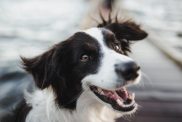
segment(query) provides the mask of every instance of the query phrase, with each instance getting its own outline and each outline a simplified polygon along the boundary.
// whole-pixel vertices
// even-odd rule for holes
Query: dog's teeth
[[[135,98],[135,93],[130,93],[132,94],[129,94],[128,98],[133,99]]]
[[[123,104],[121,100],[117,99],[116,102],[121,106],[123,106]]]
[[[132,93],[131,96],[133,100],[135,97],[135,93]]]
[[[125,87],[122,88],[123,91],[127,91]]]
[[[103,91],[101,90],[103,89],[99,88],[96,90],[100,93]]]
[[[119,97],[117,93],[115,92],[114,91],[114,95],[118,97]]]
[[[128,98],[131,99],[132,99],[132,95],[130,94],[128,94]]]
[[[104,95],[104,92],[102,91],[99,93],[102,95]]]

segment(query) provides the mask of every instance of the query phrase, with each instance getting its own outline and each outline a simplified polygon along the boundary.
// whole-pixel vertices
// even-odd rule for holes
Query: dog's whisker
[[[100,21],[103,21],[95,27],[80,31],[75,33],[65,40],[60,42],[45,52],[33,58],[22,58],[24,69],[33,76],[36,87],[35,91],[33,91],[31,97],[25,100],[25,104],[29,109],[26,116],[27,120],[30,120],[25,122],[48,122],[52,121],[57,122],[59,121],[64,122],[93,122],[93,118],[98,121],[109,118],[113,122],[119,111],[123,115],[125,119],[129,121],[133,119],[135,115],[133,114],[137,108],[137,104],[135,98],[135,94],[130,91],[126,87],[135,83],[140,79],[139,70],[140,68],[137,63],[126,54],[130,51],[130,44],[135,41],[144,39],[148,34],[140,28],[140,26],[131,21],[120,21],[120,16],[116,15],[115,21],[110,10],[106,18],[106,13],[102,13],[100,10]],[[150,81],[149,77],[143,72],[143,80]],[[93,18],[97,23],[99,21]],[[144,86],[144,82],[140,83]],[[109,11],[102,11],[107,12]]]
[[[146,73],[142,72],[143,80],[144,81],[146,81],[144,83],[146,84],[147,81],[147,85],[152,86],[153,86],[153,84],[152,80]]]
[[[142,75],[145,80],[149,82],[153,81],[151,79],[146,73],[142,72]]]
[[[145,73],[141,71],[141,79],[138,85],[136,86],[139,87],[145,87],[147,81],[148,84],[146,85],[150,84],[151,87],[152,82],[151,78]]]
[[[132,117],[133,119],[132,114],[127,114],[129,115],[124,115],[123,118],[124,119],[130,122],[131,120],[132,122]]]
[[[136,113],[141,109],[144,107],[140,105],[138,105],[138,110],[137,108]]]

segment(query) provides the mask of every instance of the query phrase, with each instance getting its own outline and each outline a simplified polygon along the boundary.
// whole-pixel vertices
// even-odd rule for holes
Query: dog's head
[[[76,103],[80,95],[84,92],[89,90],[93,96],[89,97],[94,97],[103,104],[110,105],[114,109],[123,112],[129,112],[137,108],[137,106],[134,100],[134,95],[127,92],[125,86],[128,84],[132,84],[138,81],[140,76],[139,67],[132,59],[127,56],[127,54],[130,50],[129,45],[131,41],[142,40],[147,36],[147,33],[141,30],[139,26],[132,22],[126,21],[128,22],[119,22],[107,23],[103,25],[99,25],[100,27],[91,28],[87,30],[78,32],[76,33],[66,40],[55,45],[49,50],[41,55],[31,59],[22,58],[25,68],[28,72],[32,74],[37,85],[40,89],[44,89],[51,86],[56,96],[56,101],[60,106],[68,109],[72,109],[76,108]]]

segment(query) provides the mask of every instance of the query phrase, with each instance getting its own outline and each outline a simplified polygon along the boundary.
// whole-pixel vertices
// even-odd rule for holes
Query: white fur
[[[123,81],[122,78],[120,82],[117,81],[118,77],[116,74],[114,65],[120,62],[125,61],[131,61],[132,59],[126,56],[119,54],[116,52],[108,48],[104,43],[103,36],[101,30],[98,28],[94,28],[84,31],[84,32],[97,39],[101,47],[101,50],[103,54],[102,61],[97,73],[95,74],[86,76],[82,81],[83,87],[83,92],[77,101],[76,110],[71,111],[63,108],[58,107],[55,103],[55,97],[51,87],[47,88],[43,90],[36,90],[34,93],[30,94],[26,94],[26,100],[28,105],[33,107],[32,108],[26,119],[26,122],[114,122],[116,118],[122,116],[123,114],[112,109],[109,104],[104,103],[98,98],[88,89],[88,85],[90,84],[98,86],[103,88],[110,89],[114,89],[121,85]],[[130,113],[134,112],[136,109],[131,112]]]
[[[92,91],[84,91],[77,101],[77,105],[76,110],[72,111],[64,109],[60,109],[55,103],[55,96],[50,86],[49,88],[42,90],[37,90],[32,94],[26,94],[26,100],[28,105],[32,106],[32,109],[28,115],[26,119],[26,122],[114,122],[115,119],[120,116],[120,113],[118,113],[110,109],[99,102],[94,98],[92,93],[90,92]]]
[[[122,55],[111,49],[106,46],[104,42],[103,35],[101,31],[101,29],[97,28],[91,28],[91,29],[84,31],[88,34],[96,39],[99,43],[101,47],[101,52],[103,55],[101,62],[101,64],[98,70],[98,73],[89,75],[85,77],[82,81],[83,85],[83,87],[88,87],[86,86],[91,84],[94,85],[107,89],[115,89],[120,86],[123,85],[124,79],[120,78],[118,78],[118,76],[115,71],[115,66],[113,65],[123,62],[132,61],[132,59],[124,55]],[[118,83],[118,79],[120,80]]]

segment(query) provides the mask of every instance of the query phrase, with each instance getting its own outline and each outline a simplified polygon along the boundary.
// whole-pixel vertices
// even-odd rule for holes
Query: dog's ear
[[[122,49],[125,55],[127,55],[128,52],[132,52],[130,50],[130,42],[132,41],[136,41],[141,40],[147,37],[148,33],[141,29],[139,25],[133,22],[128,20],[129,21],[119,21],[116,15],[115,20],[111,19],[111,11],[108,16],[108,20],[105,20],[105,19],[101,13],[100,12],[100,16],[102,21],[99,25],[98,23],[98,27],[106,28],[107,29],[114,33],[114,34],[116,38],[121,44]]]
[[[24,69],[32,75],[36,84],[39,88],[43,89],[47,87],[56,83],[58,83],[63,87],[65,86],[64,77],[63,78],[64,71],[66,68],[65,64],[67,64],[67,62],[66,62],[68,57],[67,54],[69,55],[69,45],[70,45],[69,41],[62,41],[62,42],[55,45],[50,49],[42,54],[33,58],[29,58],[21,57],[23,66]]]
[[[133,22],[129,21],[124,21],[126,22],[120,22],[122,23],[117,22],[106,25],[105,28],[106,28],[113,32],[118,40],[120,40],[124,39],[128,41],[134,41],[141,40],[147,37],[148,34],[143,30],[141,29],[139,25],[138,25]]]
[[[102,27],[108,29],[113,32],[118,40],[120,40],[124,39],[128,41],[134,41],[141,40],[147,37],[148,33],[141,29],[139,25],[134,22],[130,21],[131,20],[123,21],[118,20],[118,18],[116,14],[114,21],[111,17],[111,12],[109,12],[108,16],[108,20],[105,20],[105,19],[100,11],[100,17],[102,21],[99,25],[98,23],[98,27]]]
[[[49,78],[51,74],[53,74],[54,70],[53,72],[52,64],[53,66],[52,58],[54,51],[54,49],[52,49],[38,56],[33,58],[29,58],[21,57],[23,66],[24,69],[31,74],[32,74],[33,77],[35,81],[37,86],[42,89],[43,89],[48,86],[49,86],[49,85],[51,81],[48,81],[51,79]]]
[[[124,54],[127,55],[129,51],[130,52],[131,52],[130,49],[130,45],[131,41],[134,41],[141,40],[147,37],[148,34],[143,30],[141,29],[139,25],[135,24],[135,23],[130,21],[122,22],[120,23],[116,21],[117,22],[108,24],[103,28],[105,28],[113,32],[114,33],[116,38],[121,44],[122,49]]]

